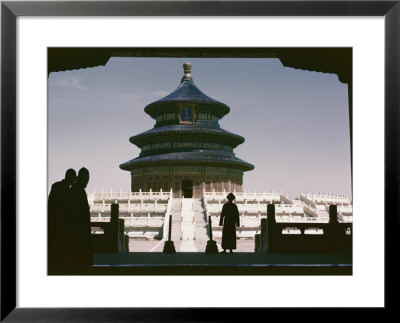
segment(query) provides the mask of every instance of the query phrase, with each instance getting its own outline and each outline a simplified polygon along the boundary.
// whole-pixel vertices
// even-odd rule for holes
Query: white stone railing
[[[280,200],[281,193],[267,192],[261,192],[261,193],[253,191],[254,192],[245,192],[237,194],[236,197],[237,200],[247,200],[262,201],[266,201],[270,203],[275,202],[279,202]]]
[[[318,219],[317,217],[306,217],[300,214],[283,214],[275,216],[277,223],[329,223],[329,218],[326,219],[322,218]],[[257,215],[252,215],[240,214],[240,227],[236,230],[243,229],[249,229],[260,228],[261,224],[261,219],[268,216],[259,214]],[[220,215],[211,215],[212,225],[213,229],[220,230],[221,228],[219,225]]]
[[[247,204],[237,204],[239,212],[242,213],[257,213],[262,212],[266,213],[267,209],[267,203],[263,204],[253,203],[255,204],[249,204],[245,203]]]
[[[240,226],[247,227],[259,227],[261,224],[261,218],[259,215],[251,216],[247,216],[243,214],[240,217]]]
[[[119,201],[142,200],[168,200],[170,195],[171,195],[171,191],[162,191],[162,189],[159,191],[152,191],[151,189],[147,192],[138,191],[140,192],[124,192],[120,190],[119,192],[112,192],[112,190],[109,192],[100,191],[102,192],[94,192],[88,195],[88,199],[90,202],[103,201],[103,200],[110,201]]]
[[[262,212],[266,213],[267,205],[268,204],[241,204],[237,203],[236,205],[237,205],[239,213],[255,213]],[[205,203],[207,215],[208,214],[213,213],[221,213],[223,205],[222,203],[216,204],[218,203],[207,203],[206,205]]]
[[[140,217],[131,215],[130,217],[119,217],[125,219],[125,226],[128,227],[162,227],[165,221],[165,216],[153,216],[152,217],[150,213],[148,213],[147,217]]]
[[[304,205],[304,212],[306,212],[311,215],[317,217],[318,217],[319,212],[317,208],[313,207],[310,205]]]
[[[110,215],[105,216],[100,213],[97,215],[92,214],[90,217],[91,222],[110,222]]]
[[[336,204],[346,205],[350,204],[348,198],[348,196],[343,194],[337,194],[317,193],[301,193],[299,198],[303,201],[308,202],[313,202],[317,204]]]
[[[142,213],[165,213],[169,205],[164,203],[160,204],[159,205],[155,199],[155,203],[130,203],[128,200],[128,203],[119,203],[119,214]],[[111,203],[102,203],[100,204],[94,203],[90,206],[90,210],[92,214],[102,213],[107,214],[111,214]]]
[[[247,200],[254,201],[265,201],[270,203],[275,202],[280,202],[281,198],[281,193],[267,192],[254,192],[256,191],[250,192],[235,192],[235,191],[231,193],[233,193],[236,197],[235,201],[243,201]],[[219,201],[223,202],[227,201],[226,196],[230,193],[225,191],[219,192],[214,191],[210,192],[203,191],[204,200],[209,201]]]
[[[125,228],[130,227],[162,227],[164,223],[165,219],[165,215],[159,216],[153,216],[149,213],[148,212],[147,216],[140,216],[131,214],[130,216],[119,216],[119,219],[124,219],[125,223],[124,221]],[[105,216],[100,214],[96,216],[92,215],[91,218],[91,222],[110,222],[110,217],[109,215]]]
[[[317,207],[321,205],[318,205],[312,200],[310,200],[300,197],[300,199],[304,204],[309,206],[315,209],[317,209],[319,208]]]
[[[293,200],[289,198],[288,198],[287,194],[283,195],[282,193],[280,196],[281,203],[282,202],[286,204],[293,204]]]
[[[267,213],[267,203],[236,203],[239,213]],[[291,213],[296,214],[303,214],[304,210],[302,205],[284,204],[276,204],[275,206],[276,214],[287,213],[287,214]],[[221,213],[223,204],[221,203],[205,203],[207,214],[208,215],[211,213]]]
[[[353,221],[353,217],[352,215],[344,214],[342,214],[340,212],[338,215],[339,218],[339,214],[340,214],[341,217],[343,222],[348,223],[352,223]]]
[[[220,213],[222,210],[223,203],[207,203],[206,199],[204,202],[204,206],[207,213],[207,214],[212,213]]]
[[[353,213],[353,209],[352,205],[338,205],[337,208],[338,212],[343,213],[341,214],[352,215]],[[327,208],[327,211],[329,211],[329,205]]]
[[[304,212],[304,206],[302,205],[284,204],[276,204],[275,207],[275,213],[278,214],[282,214],[280,213],[286,214],[284,213],[291,214],[289,213],[296,214],[303,214]]]
[[[324,195],[316,194],[311,195],[301,194],[301,202],[295,204],[292,199],[288,198],[286,194],[284,195],[280,193],[273,193],[278,197],[279,195],[280,203],[275,203],[275,211],[277,218],[284,222],[296,221],[305,222],[303,221],[322,223],[326,223],[329,216],[329,203],[319,204],[315,203],[314,201],[306,198],[308,196],[324,196],[327,198],[334,198],[336,197],[343,202],[348,198],[344,195],[338,195],[328,194]],[[221,213],[223,204],[227,201],[224,196],[224,192],[204,192],[204,198],[203,200],[207,217],[211,214],[216,215]],[[256,213],[260,213],[265,214],[267,210],[267,206],[268,202],[265,200],[241,200],[236,199],[234,202],[238,207],[239,213],[248,215]],[[338,205],[339,222],[351,222],[353,218],[348,216],[352,215],[352,205],[343,203]],[[235,196],[243,196],[247,193],[239,193]],[[305,216],[305,213],[312,216]],[[254,192],[249,194],[254,196]]]

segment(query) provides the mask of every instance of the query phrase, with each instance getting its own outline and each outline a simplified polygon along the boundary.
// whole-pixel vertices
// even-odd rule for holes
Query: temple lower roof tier
[[[200,151],[179,152],[139,157],[120,165],[120,168],[128,171],[145,166],[172,165],[191,165],[195,164],[198,165],[221,166],[235,168],[239,169],[243,171],[248,171],[254,169],[254,165],[248,163],[234,156],[213,151],[206,151],[198,150]]]

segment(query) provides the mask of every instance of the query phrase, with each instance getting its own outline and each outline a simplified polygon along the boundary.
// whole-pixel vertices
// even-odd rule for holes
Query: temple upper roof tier
[[[188,103],[197,105],[199,109],[206,111],[220,118],[229,113],[230,107],[223,103],[211,98],[202,92],[194,83],[191,73],[191,63],[184,63],[184,69],[185,73],[177,89],[168,95],[146,106],[144,110],[145,112],[155,119],[159,115],[164,113],[166,109],[176,108],[179,109],[179,104]]]
[[[191,165],[189,164],[199,165],[220,166],[236,168],[246,171],[253,170],[255,166],[229,154],[224,154],[220,152],[203,150],[196,150],[198,151],[182,152],[178,152],[140,157],[138,157],[125,163],[120,165],[120,168],[128,171],[145,166],[166,165]]]
[[[170,125],[151,129],[129,138],[130,142],[140,147],[142,145],[152,142],[157,141],[157,139],[163,139],[160,141],[170,140],[172,136],[177,137],[177,136],[196,137],[202,140],[209,138],[214,142],[223,141],[230,144],[235,147],[240,144],[242,144],[245,140],[242,136],[235,134],[220,128],[219,126],[211,126],[207,124],[202,124],[198,124],[184,125],[185,124],[177,125]]]

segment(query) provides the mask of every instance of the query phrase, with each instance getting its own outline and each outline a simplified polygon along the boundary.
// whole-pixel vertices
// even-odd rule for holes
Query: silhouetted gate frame
[[[399,153],[400,63],[400,1],[368,1],[271,1],[265,0],[254,2],[231,1],[217,2],[176,1],[98,2],[60,2],[2,1],[1,9],[1,164],[1,320],[7,316],[7,322],[34,321],[57,321],[82,322],[90,319],[100,322],[111,318],[115,322],[137,319],[144,320],[188,319],[193,318],[199,321],[209,317],[207,311],[182,310],[126,309],[54,309],[44,308],[40,309],[16,308],[16,144],[16,17],[21,16],[385,16],[385,275],[388,282],[389,267],[395,267],[394,260],[387,255],[399,253],[396,249],[398,243],[389,243],[390,237],[399,236]],[[386,295],[390,294],[387,288],[398,286],[399,276],[392,275],[385,289]],[[213,320],[226,313],[212,311]],[[292,273],[301,273],[303,268],[297,268]],[[386,297],[386,306],[393,306]],[[236,311],[230,310],[231,314],[235,315]]]

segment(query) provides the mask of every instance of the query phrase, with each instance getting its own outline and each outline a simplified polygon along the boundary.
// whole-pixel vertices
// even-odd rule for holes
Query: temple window
[[[192,123],[193,121],[193,110],[192,106],[188,105],[182,105],[181,110],[180,119],[182,123]]]

